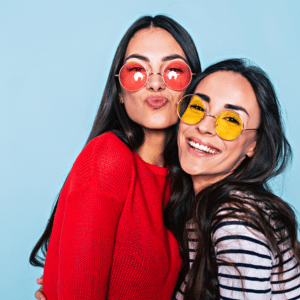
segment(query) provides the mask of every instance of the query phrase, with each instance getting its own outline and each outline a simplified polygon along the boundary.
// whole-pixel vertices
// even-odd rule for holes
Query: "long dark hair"
[[[279,103],[272,84],[263,70],[246,60],[238,59],[230,59],[215,64],[207,68],[204,72],[197,76],[187,90],[185,94],[191,94],[202,80],[210,74],[220,71],[234,72],[240,74],[248,80],[254,90],[260,111],[260,122],[255,151],[253,157],[246,157],[232,173],[224,179],[204,189],[194,197],[194,192],[191,182],[190,176],[179,170],[179,160],[172,169],[173,188],[171,198],[165,211],[168,215],[168,220],[174,220],[174,216],[180,216],[179,207],[190,207],[190,213],[181,214],[181,219],[192,220],[196,227],[196,234],[199,242],[196,251],[197,255],[189,272],[188,234],[188,230],[176,230],[176,224],[170,223],[170,229],[177,233],[183,259],[183,263],[177,286],[178,290],[188,270],[189,274],[185,290],[185,299],[199,299],[204,300],[219,299],[218,268],[213,245],[212,234],[220,223],[226,218],[240,218],[265,235],[272,250],[279,258],[279,270],[283,270],[283,259],[277,241],[289,237],[290,246],[297,260],[300,261],[300,250],[297,238],[297,224],[294,212],[288,204],[273,194],[268,184],[270,179],[283,172],[291,158],[292,154],[290,145],[285,137]],[[235,208],[220,216],[216,213],[220,208],[229,206]],[[177,154],[176,139],[172,139],[173,147]],[[286,229],[275,233],[273,227]],[[190,183],[181,192],[182,186],[186,182]],[[268,216],[264,215],[265,210],[269,212]],[[236,194],[251,196],[239,196]],[[232,191],[239,191],[237,194]]]
[[[129,42],[136,32],[142,29],[152,27],[161,28],[169,32],[179,44],[187,57],[187,61],[193,73],[197,73],[201,72],[201,67],[199,57],[194,43],[190,35],[182,26],[172,19],[163,15],[158,15],[154,17],[148,16],[142,17],[135,21],[125,34],[119,44],[115,54],[97,114],[92,128],[88,138],[86,144],[94,138],[106,132],[111,131],[117,134],[120,139],[131,149],[136,149],[140,147],[144,140],[144,133],[142,127],[138,124],[132,121],[128,116],[123,105],[122,106],[119,99],[120,87],[119,82],[115,75],[118,74],[123,64],[126,50]],[[57,207],[58,200],[57,200],[46,228],[44,232],[32,251],[30,257],[30,263],[35,266],[43,267],[54,219],[55,212]],[[166,165],[171,163],[169,154],[173,150],[167,147],[164,152],[164,157]],[[175,132],[174,130],[176,125],[167,128],[167,133],[166,144]],[[43,253],[43,257],[38,255],[39,250]]]

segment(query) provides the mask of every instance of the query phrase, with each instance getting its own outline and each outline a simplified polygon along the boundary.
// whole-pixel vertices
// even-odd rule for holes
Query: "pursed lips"
[[[166,97],[162,96],[153,95],[146,98],[146,103],[153,109],[157,109],[161,108],[166,105],[169,101]]]

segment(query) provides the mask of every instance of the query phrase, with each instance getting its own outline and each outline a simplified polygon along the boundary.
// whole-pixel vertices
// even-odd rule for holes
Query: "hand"
[[[43,293],[43,276],[40,277],[42,278],[38,278],[37,281],[38,284],[42,286],[35,292],[35,298],[39,300],[46,300],[46,298]]]

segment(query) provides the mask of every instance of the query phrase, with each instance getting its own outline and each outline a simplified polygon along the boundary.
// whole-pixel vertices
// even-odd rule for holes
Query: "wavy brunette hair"
[[[187,61],[193,73],[197,73],[201,72],[201,66],[198,54],[194,43],[190,35],[182,26],[172,19],[163,15],[158,15],[154,17],[148,16],[142,17],[135,21],[122,38],[117,48],[112,64],[98,111],[92,128],[88,138],[86,144],[94,138],[106,132],[111,131],[115,133],[130,149],[136,149],[141,146],[144,140],[144,133],[142,127],[130,119],[127,114],[124,107],[120,102],[119,95],[121,88],[118,80],[114,74],[118,74],[123,64],[128,44],[132,37],[140,30],[152,27],[155,28],[161,28],[169,32],[176,40],[183,50],[187,58]],[[58,199],[57,200],[44,232],[32,251],[30,257],[30,263],[34,266],[38,266],[43,267],[53,224],[55,212],[57,207]],[[167,129],[167,137],[166,144],[168,143],[168,139],[175,135],[175,130],[176,124]],[[170,156],[171,148],[166,148],[164,152],[165,164],[171,164]],[[40,250],[42,253],[43,257],[38,255]]]
[[[177,152],[177,141],[173,138],[169,145],[174,149],[173,158],[176,164],[169,168],[173,181],[171,198],[165,210],[165,218],[167,226],[173,231],[180,243],[180,248],[183,259],[183,263],[176,289],[178,289],[189,271],[188,280],[186,284],[184,299],[192,300],[197,299],[205,300],[220,299],[218,280],[218,268],[212,238],[212,234],[223,220],[229,218],[241,219],[266,236],[271,249],[279,258],[279,271],[283,272],[283,257],[277,242],[287,238],[296,259],[300,262],[300,248],[297,239],[297,224],[294,212],[288,204],[273,194],[268,184],[270,179],[283,172],[292,156],[291,148],[284,134],[282,119],[280,112],[280,107],[272,84],[263,70],[243,59],[229,59],[215,64],[209,67],[196,77],[185,93],[192,94],[199,83],[210,74],[220,71],[235,72],[246,78],[253,88],[260,110],[260,124],[257,133],[257,141],[254,156],[246,157],[234,171],[225,178],[204,189],[195,196],[190,176],[180,170],[179,161],[175,159]],[[197,253],[190,271],[189,265],[188,230],[176,227],[176,219],[181,219],[187,222],[191,220],[195,223],[198,242]],[[230,207],[226,214],[216,214],[223,207]],[[221,261],[230,266],[234,266],[229,262]],[[284,228],[285,230],[275,230],[273,229]],[[232,193],[232,191],[240,191],[240,193]],[[268,210],[268,216],[264,212]]]

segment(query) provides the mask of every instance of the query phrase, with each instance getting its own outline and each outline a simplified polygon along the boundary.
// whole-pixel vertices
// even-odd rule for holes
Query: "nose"
[[[161,73],[151,73],[148,75],[147,88],[148,89],[157,92],[165,89],[166,86]]]
[[[215,117],[211,115],[207,114],[205,114],[201,121],[196,125],[199,132],[203,135],[208,135],[213,136],[216,134],[215,127]]]

